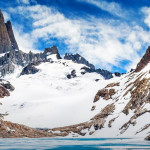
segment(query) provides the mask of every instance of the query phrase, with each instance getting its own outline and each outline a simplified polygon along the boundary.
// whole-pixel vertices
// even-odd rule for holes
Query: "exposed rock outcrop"
[[[28,65],[30,63],[43,60],[43,61],[46,60],[46,56],[42,53],[36,53],[36,54],[31,52],[27,53],[25,53],[19,50],[15,51],[17,50],[11,50],[11,51],[5,54],[4,56],[0,57],[0,70],[1,76],[5,76],[7,73],[11,73],[14,72],[15,68],[15,64],[16,65],[24,67]]]
[[[22,138],[26,137],[30,138],[34,138],[49,137],[54,137],[55,135],[50,133],[43,130],[40,130],[32,128],[22,125],[14,123],[7,121],[3,121],[1,118],[0,120],[0,138]]]
[[[84,64],[90,68],[93,69],[95,69],[95,66],[94,65],[89,63],[86,59],[77,53],[78,54],[70,54],[66,53],[64,57],[64,59],[69,60],[71,60],[75,62],[80,64]]]
[[[150,46],[149,46],[146,51],[146,52],[140,61],[137,65],[137,66],[135,70],[135,72],[138,72],[142,70],[150,61]]]
[[[74,70],[72,70],[70,74],[67,75],[68,80],[69,79],[77,77],[76,76],[76,71]]]
[[[5,23],[9,37],[9,38],[11,42],[12,49],[14,49],[15,51],[15,49],[19,50],[19,48],[14,36],[14,35],[11,23],[10,21],[7,21],[7,23]]]
[[[113,74],[110,72],[106,70],[102,69],[96,69],[96,73],[101,74],[105,79],[109,79],[113,78]]]
[[[21,73],[21,75],[25,75],[26,73],[26,75],[30,74],[34,74],[38,72],[40,70],[35,67],[35,66],[40,64],[40,62],[34,62],[32,63],[31,63],[25,67],[23,69]]]
[[[99,90],[96,94],[93,102],[95,103],[96,102],[100,99],[101,96],[104,100],[108,100],[112,98],[112,97],[116,92],[114,88],[111,87],[119,86],[119,85],[118,81],[117,83],[112,83],[108,84],[105,88]]]
[[[43,54],[47,56],[48,55],[56,54],[57,59],[61,59],[61,57],[56,46],[55,45],[50,48],[45,48],[44,53]]]
[[[89,73],[93,73],[94,72],[99,74],[103,76],[106,80],[109,79],[113,78],[113,73],[110,72],[106,70],[102,69],[98,68],[100,69],[93,69],[86,67],[82,67],[81,69],[83,70],[82,74],[84,74],[88,72]],[[115,76],[119,77],[123,74],[121,73],[115,72],[114,74]]]
[[[68,136],[70,134],[77,134],[83,136],[85,136],[86,132],[83,130],[87,130],[89,131],[89,135],[93,134],[96,130],[99,130],[103,128],[105,124],[106,120],[107,117],[112,114],[115,109],[115,105],[113,103],[109,105],[108,105],[103,109],[102,109],[100,113],[96,115],[92,118],[91,117],[90,121],[78,124],[75,125],[62,127],[58,128],[48,129],[48,133],[49,132],[54,134],[54,132],[56,136]],[[91,131],[91,128],[94,127],[94,131]]]
[[[145,140],[146,140],[150,141],[150,135],[146,137]]]
[[[14,89],[14,88],[10,83],[10,82],[0,79],[0,98],[4,98],[6,96],[10,96],[10,92],[8,91],[13,91]]]
[[[101,96],[104,100],[108,100],[112,98],[112,97],[115,93],[115,89],[101,89],[103,90],[99,90],[96,95],[93,102],[97,102],[100,98]]]
[[[146,79],[147,78],[140,79],[143,77],[141,76],[137,78],[134,82],[129,85],[132,86],[128,89],[124,95],[124,96],[128,94],[129,92],[131,95],[131,99],[127,104],[124,109],[123,112],[124,113],[127,115],[129,114],[129,110],[135,110],[140,109],[141,106],[145,103],[150,103],[149,97],[150,97],[149,91],[150,85],[150,83],[148,82],[150,79],[150,78]]]
[[[84,74],[88,72],[89,73],[93,73],[93,72],[97,73],[101,75],[106,79],[110,79],[114,77],[113,76],[112,73],[106,70],[100,69],[93,69],[86,67],[82,67],[81,69],[83,70],[82,74]]]
[[[2,13],[0,9],[0,54],[3,53],[7,52],[13,49],[12,48],[12,47],[8,32],[6,26],[4,22],[4,18]]]
[[[59,59],[61,58],[57,48],[58,47],[54,46],[51,48],[46,48],[44,52],[39,53],[35,53],[29,52],[30,53],[25,53],[20,50],[12,50],[4,55],[0,57],[0,70],[1,76],[5,76],[6,74],[14,72],[15,68],[15,65],[21,66],[26,68],[23,69],[22,75],[25,74],[28,74],[30,69],[30,73],[36,73],[38,70],[33,66],[38,65],[40,65],[36,63],[42,62],[46,62],[48,61],[47,56],[54,54],[56,54],[57,58]],[[26,73],[25,72],[26,70]]]

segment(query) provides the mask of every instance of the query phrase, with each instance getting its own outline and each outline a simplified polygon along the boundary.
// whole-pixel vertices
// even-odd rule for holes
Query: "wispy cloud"
[[[18,3],[26,4],[30,4],[30,0],[17,0]]]
[[[24,18],[31,19],[32,27],[32,32],[25,34],[22,29],[18,30],[18,26],[15,32],[21,49],[27,49],[27,50],[35,48],[34,44],[38,42],[42,38],[46,42],[52,37],[57,38],[58,42],[62,39],[68,47],[68,51],[75,53],[77,52],[84,56],[91,62],[100,67],[111,70],[111,66],[118,66],[123,67],[127,70],[129,66],[121,66],[121,61],[126,60],[130,61],[130,67],[134,67],[140,58],[138,53],[141,49],[143,45],[147,45],[150,41],[150,32],[146,31],[141,27],[137,25],[130,26],[126,23],[122,23],[121,21],[117,20],[107,20],[90,16],[88,16],[88,20],[84,19],[69,19],[62,14],[58,11],[50,7],[42,5],[36,5],[32,6],[20,6],[15,8],[11,8],[10,12],[22,14]]]
[[[121,8],[121,7],[118,3],[114,2],[108,2],[104,0],[79,0],[77,1],[84,2],[94,5],[99,8],[110,13],[111,14],[116,15],[114,16],[125,17],[127,12]]]
[[[144,13],[145,17],[144,21],[147,26],[150,27],[150,7],[144,7],[140,10]]]
[[[22,26],[18,25],[14,26],[13,25],[14,34],[15,32],[15,37],[17,41],[18,45],[19,43],[19,48],[25,52],[34,51],[32,52],[36,52],[39,50],[36,50],[34,45],[35,43],[35,39],[31,37],[30,33],[24,33],[23,30]]]

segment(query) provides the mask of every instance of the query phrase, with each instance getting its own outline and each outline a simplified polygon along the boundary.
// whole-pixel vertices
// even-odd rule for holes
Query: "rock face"
[[[146,137],[145,140],[146,140],[150,141],[150,135]]]
[[[21,73],[21,75],[25,75],[26,73],[26,75],[30,74],[34,74],[38,72],[40,70],[35,67],[35,66],[40,64],[40,62],[34,62],[36,63],[31,63],[25,67],[23,69]]]
[[[56,54],[57,58],[57,59],[61,59],[60,55],[56,46],[55,45],[50,48],[45,48],[44,54],[47,55]]]
[[[32,128],[22,125],[6,121],[3,121],[1,118],[0,121],[0,138],[22,138],[26,137],[31,138],[49,137],[54,137],[55,135],[51,133],[47,132],[43,130],[40,130]]]
[[[13,91],[14,89],[14,88],[10,83],[10,82],[0,79],[0,98],[4,98],[6,96],[10,96],[10,92],[8,91]]]
[[[3,15],[0,9],[0,53],[4,53],[10,51],[10,50],[19,49],[16,41],[14,36],[11,24],[11,22],[9,21],[5,24]]]
[[[66,53],[64,57],[64,59],[69,60],[71,60],[75,62],[80,64],[84,64],[92,69],[95,69],[95,66],[94,65],[89,63],[85,58],[78,54],[79,53],[72,55],[74,54],[68,54]]]
[[[139,72],[140,71],[150,62],[150,45],[147,49],[145,54],[137,65],[137,66],[135,70],[135,72]]]
[[[4,53],[10,51],[12,48],[11,41],[10,40],[6,26],[4,22],[4,18],[2,13],[0,9],[0,53]]]
[[[113,74],[110,72],[106,70],[100,69],[92,69],[87,67],[83,67],[82,70],[85,70],[81,73],[85,74],[86,72],[90,73],[94,72],[99,74],[103,76],[105,79],[109,79],[113,78]]]
[[[101,74],[105,79],[109,79],[113,78],[113,77],[112,73],[106,70],[100,69],[96,69],[96,73]]]
[[[115,89],[101,89],[103,90],[99,90],[96,95],[93,102],[97,102],[100,98],[101,96],[104,100],[108,100],[112,98],[112,97],[115,93]]]
[[[9,37],[10,41],[11,41],[12,49],[16,49],[19,50],[18,44],[17,43],[15,39],[13,31],[12,26],[10,21],[7,21],[7,23],[5,23]]]
[[[11,50],[11,51],[5,54],[4,56],[0,57],[0,70],[1,76],[5,76],[8,73],[13,73],[15,69],[15,65],[21,66],[24,67],[28,65],[30,63],[38,61],[42,61],[43,59],[43,62],[46,58],[44,54],[42,53],[36,53],[36,54],[31,52],[27,53],[25,53],[19,50],[15,51],[17,50]]]

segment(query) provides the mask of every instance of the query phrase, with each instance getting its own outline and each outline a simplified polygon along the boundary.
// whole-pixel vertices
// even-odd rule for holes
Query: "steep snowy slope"
[[[94,112],[97,112],[94,117],[94,113],[92,118],[88,121],[77,124],[73,126],[68,126],[60,128],[55,128],[48,131],[54,133],[59,131],[59,135],[78,136],[83,135],[87,137],[89,136],[92,137],[140,137],[144,138],[150,134],[150,118],[149,120],[150,106],[149,91],[150,85],[149,78],[150,80],[150,75],[149,71],[150,65],[147,65],[143,70],[137,73],[135,72],[129,73],[119,78],[115,78],[112,83],[108,84],[105,88],[100,89],[95,96],[93,100],[93,104],[91,106]]]
[[[107,122],[105,122],[102,130],[96,132],[93,136],[100,136],[98,135],[105,137],[113,136],[134,137],[146,137],[149,133],[149,127],[148,129],[150,122],[149,115],[150,111],[149,90],[149,78],[150,76],[149,71],[150,65],[147,65],[145,69],[138,73],[133,72],[123,76],[117,81],[112,84],[107,85],[105,88],[100,90],[97,94],[100,98],[97,102],[93,103],[99,108],[103,100],[107,101],[110,106],[114,105],[114,110],[108,114],[107,118],[104,120]],[[113,91],[112,93],[109,91]]]
[[[150,110],[150,46],[141,60],[134,71],[127,74],[123,75],[119,78],[115,78],[112,80],[108,80],[111,82],[103,88],[100,88],[94,98],[92,106],[93,112],[99,112],[88,121],[78,124],[72,126],[68,126],[60,128],[55,128],[48,131],[54,133],[60,131],[58,135],[73,136],[78,136],[80,135],[96,137],[140,137],[150,139],[150,120],[149,116]]]
[[[2,100],[3,105],[0,110],[9,114],[5,119],[6,120],[27,125],[31,127],[44,127],[49,128],[70,125],[78,123],[89,120],[91,117],[97,113],[97,111],[91,111],[91,107],[95,94],[99,88],[104,87],[109,81],[104,80],[102,76],[96,73],[83,73],[85,65],[75,63],[71,60],[57,59],[55,54],[52,55],[48,55],[47,58],[50,62],[42,62],[35,66],[39,71],[35,74],[19,75],[22,71],[22,67],[16,67],[16,71],[12,74],[6,75],[5,78],[9,80],[15,87],[15,91],[11,95],[11,97],[8,97]]]
[[[9,115],[5,117],[5,120],[11,121],[15,123],[20,123],[31,127],[48,128],[47,132],[53,135],[64,136],[109,137],[142,137],[144,138],[149,135],[150,119],[149,121],[150,104],[149,95],[150,81],[149,83],[150,75],[149,71],[150,66],[149,62],[150,58],[146,55],[149,55],[150,49],[148,49],[138,65],[135,71],[126,74],[106,81],[102,76],[94,72],[90,73],[86,72],[85,65],[76,63],[71,60],[59,59],[56,54],[48,53],[45,61],[31,63],[24,68],[20,66],[16,66],[15,72],[11,74],[7,74],[4,78],[9,81],[15,86],[15,90],[10,97],[5,97],[2,101],[3,105],[1,109],[3,113],[8,113]]]

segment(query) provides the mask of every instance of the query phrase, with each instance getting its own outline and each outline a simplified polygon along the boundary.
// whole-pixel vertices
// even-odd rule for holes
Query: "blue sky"
[[[0,7],[4,14],[6,21],[11,19],[14,31],[20,49],[24,51],[37,50],[43,51],[45,47],[50,47],[53,45],[57,45],[62,56],[65,52],[74,53],[78,53],[85,57],[90,62],[94,64],[98,68],[106,69],[113,72],[117,71],[122,72],[128,71],[132,68],[134,68],[144,53],[150,42],[150,2],[147,0],[0,0]]]

